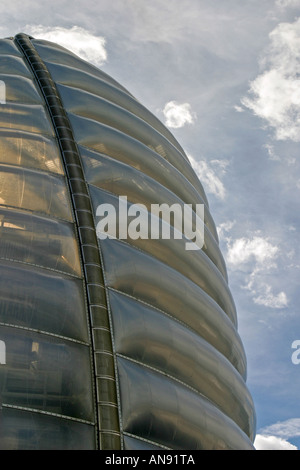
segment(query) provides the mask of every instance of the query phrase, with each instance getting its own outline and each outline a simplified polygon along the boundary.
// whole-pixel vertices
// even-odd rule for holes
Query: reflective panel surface
[[[218,235],[205,192],[181,146],[167,128],[114,79],[59,45],[21,35],[0,41],[0,83],[5,84],[5,101],[0,106],[0,402],[1,414],[0,449],[48,449],[153,450],[157,449],[194,450],[252,450],[255,433],[255,412],[252,399],[246,385],[247,369],[245,352],[238,330],[238,314],[229,288],[225,262],[219,247]],[[121,224],[99,229],[99,209],[104,203],[116,212],[120,207],[120,197],[126,197],[126,212],[142,203],[144,221],[154,220],[176,237],[152,237],[148,224],[145,230],[136,220],[137,236],[118,236]],[[195,216],[197,203],[205,209],[198,228],[195,218],[191,227],[199,237],[197,250],[186,250],[187,235],[183,226],[178,227],[172,217],[167,218],[160,212],[151,219],[152,204],[191,206]],[[128,219],[125,224],[127,230],[133,219]]]
[[[80,257],[80,250],[69,191],[58,143],[44,99],[31,70],[15,42],[11,40],[1,40],[0,45],[0,79],[5,83],[6,103],[0,105],[0,342],[4,346],[0,366],[1,423],[0,448],[12,450],[77,449],[83,448],[91,449],[96,447],[95,414],[89,328],[85,296],[85,288]]]

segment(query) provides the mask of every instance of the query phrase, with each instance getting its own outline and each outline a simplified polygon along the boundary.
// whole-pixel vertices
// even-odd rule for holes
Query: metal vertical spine
[[[23,53],[36,79],[42,93],[51,118],[58,142],[68,182],[73,207],[80,246],[86,289],[86,294],[88,306],[90,327],[92,336],[93,357],[95,374],[95,387],[97,395],[97,414],[96,418],[99,437],[98,447],[102,450],[121,449],[122,445],[117,387],[112,336],[105,289],[104,284],[104,278],[93,217],[90,198],[82,167],[81,160],[68,117],[65,111],[55,84],[46,66],[33,45],[29,36],[25,34],[19,34],[14,37],[17,44]]]

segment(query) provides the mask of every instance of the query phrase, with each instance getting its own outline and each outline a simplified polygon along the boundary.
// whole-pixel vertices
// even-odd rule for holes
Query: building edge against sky
[[[0,79],[5,88],[5,101],[0,106],[0,352],[0,386],[1,406],[0,449],[208,449],[252,449],[255,431],[255,412],[252,399],[246,385],[246,361],[244,349],[237,330],[237,315],[228,284],[225,264],[219,248],[216,230],[205,193],[182,148],[167,128],[115,80],[58,45],[19,34],[0,41]],[[106,204],[117,209],[121,196],[126,197],[128,211],[140,203],[149,211],[152,204],[204,205],[204,244],[200,250],[186,250],[184,236],[176,239],[126,238],[99,238],[96,232],[98,207]]]

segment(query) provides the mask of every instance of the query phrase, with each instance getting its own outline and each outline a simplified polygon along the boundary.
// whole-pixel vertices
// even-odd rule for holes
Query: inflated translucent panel
[[[6,97],[6,102],[13,102],[27,104],[41,104],[41,97],[37,90],[37,89],[32,80],[24,77],[11,75],[7,75],[0,72],[0,80],[5,83]]]
[[[0,206],[7,206],[24,209],[67,220],[72,220],[72,216],[65,179],[59,176],[23,168],[0,164]]]
[[[0,42],[0,54],[7,54],[12,55],[21,56],[21,53],[18,48],[12,40],[11,38],[6,38],[8,39],[1,39]]]
[[[174,449],[191,450],[248,450],[253,449],[251,442],[247,436],[240,430],[238,426],[205,398],[181,384],[163,375],[120,357],[117,360],[120,387],[121,403],[124,431]]]
[[[20,78],[20,76],[25,77],[32,80],[32,77],[29,70],[25,64],[25,62],[23,58],[11,55],[2,55],[1,46],[1,40],[0,42],[0,74],[8,75],[7,80],[8,82],[12,77],[12,75]],[[3,79],[6,84],[6,80],[4,77]]]
[[[219,249],[217,231],[209,211],[204,190],[182,149],[170,132],[125,89],[109,76],[58,45],[45,41],[26,38],[29,56],[38,72],[46,65],[58,87],[74,135],[75,153],[66,153],[72,174],[70,187],[73,192],[72,205],[64,170],[60,162],[59,147],[49,114],[56,114],[59,133],[63,122],[58,108],[54,106],[55,91],[42,73],[42,80],[36,83],[30,68],[13,42],[0,41],[0,79],[7,83],[7,103],[0,106],[0,304],[1,344],[6,346],[0,363],[1,430],[4,437],[0,442],[4,449],[67,449],[120,448],[120,422],[124,449],[250,449],[254,424],[253,403],[245,386],[246,370],[245,353],[237,331],[235,306],[228,287],[225,264]],[[154,203],[206,203],[204,249],[191,252],[182,249],[186,240],[139,239],[123,241],[106,239],[100,242],[103,265],[99,266],[98,248],[93,237],[93,221],[88,199],[90,195],[95,217],[98,205],[105,202],[116,203],[119,195],[125,195],[132,202],[148,205]],[[82,179],[80,165],[72,163],[78,147],[88,188]],[[73,210],[79,217],[80,226],[77,239],[73,222]],[[79,241],[83,243],[84,279],[79,256]],[[45,86],[45,96],[51,93],[49,113],[42,92]],[[88,301],[92,329],[89,333],[86,303]],[[35,46],[44,64],[33,52]],[[99,443],[95,442],[95,433],[99,433]],[[67,143],[63,135],[62,148]]]
[[[206,397],[239,425],[246,434],[251,435],[254,423],[253,410],[253,403],[244,381],[233,366],[221,354],[198,335],[170,317],[142,303],[114,291],[109,291],[109,297],[112,315],[115,349],[117,353],[147,365],[171,376],[186,384],[199,392]]]
[[[7,210],[0,207],[0,257],[34,265],[40,266],[78,276],[81,276],[81,270],[77,242],[75,236],[73,224],[63,222],[37,216],[30,213],[13,210]]]
[[[37,134],[15,130],[5,129],[0,129],[0,163],[15,165],[23,167],[48,171],[54,173],[63,174],[61,160],[55,139]]]
[[[121,188],[124,196],[124,190],[121,185],[127,184],[126,189],[132,192],[134,188],[130,189],[130,181],[125,181],[125,174],[130,180],[133,176],[136,169],[135,178],[138,176],[143,179],[147,177],[158,184],[172,192],[184,202],[194,204],[206,204],[200,195],[195,189],[177,170],[162,159],[156,160],[156,154],[146,155],[149,158],[145,158],[142,153],[138,154],[132,148],[132,154],[129,147],[127,152],[119,153],[111,147],[107,150],[112,152],[112,155],[107,155],[89,149],[83,146],[78,146],[81,156],[85,174],[87,181],[99,187],[108,187],[114,182],[114,187],[113,192],[121,195]],[[218,239],[216,228],[207,205],[205,205],[204,216],[205,223],[216,241]],[[110,143],[114,145],[119,135]]]
[[[124,450],[126,451],[135,450],[139,451],[140,450],[163,450],[168,449],[164,446],[162,446],[156,445],[145,440],[136,438],[136,437],[129,436],[125,434],[123,439],[124,441]]]
[[[56,83],[84,90],[106,99],[107,100],[118,105],[134,114],[148,123],[152,127],[163,135],[186,157],[182,148],[169,130],[148,110],[139,102],[129,94],[118,87],[83,70],[81,70],[61,64],[47,63],[47,67]]]
[[[0,127],[15,129],[36,133],[54,135],[54,131],[51,127],[48,116],[44,107],[37,104],[26,105],[18,103],[9,103],[0,105]]]
[[[88,342],[87,318],[82,280],[57,273],[18,263],[1,260],[0,269],[1,288],[0,293],[0,324],[13,325],[62,336],[84,342]],[[14,285],[14,295],[11,295],[12,289]]]
[[[2,326],[1,331],[1,340],[5,342],[6,348],[6,363],[0,366],[0,384],[2,407],[8,405],[36,410],[93,422],[94,416],[91,376],[90,351],[89,346],[29,330]]]
[[[107,243],[112,252],[118,252],[120,259],[128,261],[130,267],[129,271],[133,270],[133,274],[139,269],[141,275],[145,275],[145,282],[151,282],[151,276],[155,273],[159,275],[160,272],[168,275],[172,278],[174,287],[177,283],[180,285],[186,285],[187,288],[193,289],[193,282],[172,267],[172,262],[168,263],[161,262],[154,258],[158,255],[154,254],[154,256],[142,253],[130,246],[121,242],[105,239],[103,245],[105,250],[107,250]],[[220,273],[201,250],[196,250],[198,258],[197,268],[199,268],[198,279],[196,277],[197,287],[195,283],[195,288],[200,288],[214,300],[225,312],[235,325],[236,323],[236,309],[228,286]],[[185,251],[183,240],[149,240],[144,244],[150,252],[149,246],[153,243],[152,247],[157,246],[161,252],[162,259],[164,257],[163,248],[167,249],[171,255],[173,251],[178,260],[185,257],[181,255]],[[122,263],[118,277],[122,278],[127,268]],[[186,258],[186,262],[195,255],[192,251]],[[111,269],[108,265],[106,270],[111,271]],[[169,249],[166,246],[170,245]]]
[[[95,212],[98,205],[106,202],[112,204],[116,209],[117,213],[119,209],[119,196],[126,195],[129,209],[129,204],[142,204],[150,213],[152,204],[168,204],[171,209],[174,203],[181,208],[182,220],[180,224],[182,233],[184,232],[184,202],[164,187],[151,178],[127,165],[122,164],[113,161],[111,166],[105,157],[102,164],[97,171],[88,171],[86,174],[87,181],[97,185],[97,189],[90,185],[90,190]],[[207,227],[201,223],[195,222],[196,216],[194,212],[192,219],[193,224],[192,229],[197,235],[197,239],[202,250],[201,257],[205,253],[219,270],[227,282],[227,274],[225,264],[218,245],[215,241]],[[191,257],[191,253],[185,253],[185,246],[181,243],[183,261],[187,264],[187,258]],[[137,240],[138,244],[142,243],[147,251],[151,248],[152,241],[148,239],[146,243],[141,240]],[[174,227],[174,222],[172,214],[166,221]],[[163,245],[167,245],[165,240],[155,240],[155,246],[162,241]],[[150,237],[151,220],[149,215],[149,239]],[[194,211],[197,206],[193,205]],[[102,187],[105,191],[98,189]]]
[[[77,56],[68,50],[54,43],[43,40],[33,39],[32,43],[39,54],[41,58],[44,62],[52,62],[65,65],[80,70],[82,70],[110,83],[119,88],[125,92],[129,94],[129,92],[115,80],[96,67],[89,63],[81,59]]]
[[[84,146],[103,154],[107,155],[131,165],[139,169],[176,193],[175,187],[179,185],[189,184],[188,180],[172,165],[155,152],[140,142],[115,129],[97,122],[76,116],[71,114],[69,117],[74,131],[75,138],[79,145]],[[194,185],[196,190],[203,201],[207,204],[207,200],[202,186],[198,179]]]
[[[245,354],[240,339],[232,322],[214,300],[209,296],[198,286],[176,271],[164,264],[124,243],[110,239],[101,241],[107,285],[112,288],[131,296],[165,312],[194,330],[228,358],[245,378],[246,367]]]
[[[75,139],[79,144],[121,160],[124,161],[124,157],[121,157],[122,153],[133,153],[132,157],[133,161],[137,160],[141,170],[144,171],[143,167],[144,165],[147,173],[147,168],[152,167],[157,165],[167,167],[160,160],[169,162],[138,140],[124,133],[104,124],[95,121],[91,119],[80,117],[74,114],[70,113],[68,114],[74,133]],[[185,159],[172,158],[171,154],[168,154],[170,167],[178,170],[194,187],[208,206],[207,199],[203,187],[191,166]],[[163,176],[161,175],[159,182]]]
[[[1,431],[0,450],[94,450],[96,447],[94,426],[76,421],[63,419],[53,416],[22,410],[4,407],[1,411]]]
[[[162,134],[158,132],[146,122],[132,113],[118,105],[116,105],[107,100],[88,92],[67,86],[57,85],[61,97],[65,107],[68,112],[79,116],[88,118],[115,128],[140,141],[163,157],[175,166],[178,167],[180,160],[184,161],[182,168],[186,165],[186,160],[173,144],[170,143]]]

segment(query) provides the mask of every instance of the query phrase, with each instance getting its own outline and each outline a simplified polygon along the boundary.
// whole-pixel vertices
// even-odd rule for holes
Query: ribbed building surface
[[[254,404],[246,386],[246,362],[244,350],[238,333],[235,307],[228,285],[225,265],[219,249],[216,230],[203,189],[182,149],[167,129],[129,93],[113,79],[60,46],[21,34],[0,42],[0,79],[5,86],[6,100],[0,107],[0,337],[2,348],[2,363],[0,367],[0,448],[5,449],[235,449],[251,449],[255,430]],[[104,202],[118,206],[119,196],[125,195],[129,205],[139,203],[149,207],[154,203],[205,204],[205,228],[203,249],[187,251],[184,239],[99,239],[96,233],[97,207]]]

